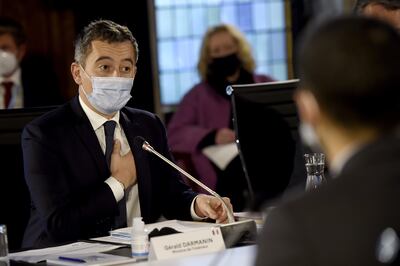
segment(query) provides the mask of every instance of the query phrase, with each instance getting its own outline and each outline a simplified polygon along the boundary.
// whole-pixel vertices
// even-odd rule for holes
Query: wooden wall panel
[[[40,0],[0,0],[0,15],[13,18],[19,21],[25,29],[27,37],[28,54],[43,56],[49,60],[57,77],[60,91],[66,100],[70,98],[76,93],[76,89],[70,74],[69,67],[73,59],[73,42],[75,34],[75,25],[73,11],[67,8],[56,8]],[[37,78],[46,78],[46,72],[42,76]]]

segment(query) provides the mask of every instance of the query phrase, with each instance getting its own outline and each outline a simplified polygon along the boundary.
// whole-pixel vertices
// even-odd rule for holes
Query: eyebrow
[[[95,62],[98,62],[102,60],[113,60],[111,57],[107,56],[102,56],[98,58],[98,60],[97,58]],[[132,64],[134,64],[133,60],[130,58],[126,58],[121,61],[127,61],[131,63]]]

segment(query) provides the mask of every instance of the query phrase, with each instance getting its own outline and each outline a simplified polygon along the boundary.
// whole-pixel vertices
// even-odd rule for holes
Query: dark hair
[[[26,41],[26,37],[25,32],[21,24],[14,20],[9,18],[1,17],[0,18],[0,35],[9,34],[12,36],[15,42],[18,46],[25,43]]]
[[[357,0],[357,1],[354,7],[354,11],[357,13],[361,13],[362,11],[367,5],[372,4],[377,4],[381,5],[387,9],[389,10],[393,10],[400,9],[400,1],[398,0]]]
[[[84,28],[78,36],[75,42],[75,61],[83,65],[85,63],[87,55],[91,52],[92,46],[91,47],[92,42],[96,40],[105,41],[111,43],[130,41],[133,46],[135,54],[135,60],[138,61],[138,53],[139,53],[137,41],[133,36],[130,30],[125,26],[120,25],[112,21],[108,20],[98,20],[92,22]]]
[[[391,129],[399,122],[400,118],[400,35],[392,28],[384,23],[374,19],[362,17],[341,17],[326,22],[308,30],[303,38],[299,53],[299,70],[301,81],[301,88],[311,90],[323,110],[338,123],[350,128],[359,127],[372,127],[382,130]]]

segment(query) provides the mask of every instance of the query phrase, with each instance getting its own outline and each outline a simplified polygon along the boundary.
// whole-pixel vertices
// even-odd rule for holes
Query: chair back
[[[22,131],[26,124],[35,118],[55,108],[56,107],[48,107],[28,108],[0,110],[0,159],[1,165],[0,184],[0,202],[1,206],[0,217],[0,224],[7,224],[9,250],[14,251],[20,249],[24,232],[30,215],[30,195],[24,178],[22,150],[21,145],[21,137]]]
[[[298,85],[299,80],[289,80],[282,82],[273,82],[228,86],[227,93],[231,95],[235,133],[236,133],[239,152],[244,172],[253,192],[253,205],[256,209],[264,202],[280,196],[296,174],[305,179],[305,170],[299,143],[298,130],[299,120],[296,106],[293,99],[294,90]]]

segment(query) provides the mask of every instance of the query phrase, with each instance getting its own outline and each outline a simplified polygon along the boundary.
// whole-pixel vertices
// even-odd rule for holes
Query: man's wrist
[[[123,198],[124,194],[124,187],[122,183],[114,177],[112,176],[110,176],[105,182],[111,189],[117,202],[121,200]]]
[[[198,195],[193,199],[190,210],[192,219],[196,221],[203,221],[207,219],[209,217],[203,216],[205,217],[201,217],[196,213],[195,208],[196,201],[197,199],[200,195]]]
[[[121,186],[124,191],[126,189],[124,183],[121,182],[121,181],[114,177],[116,180]]]

